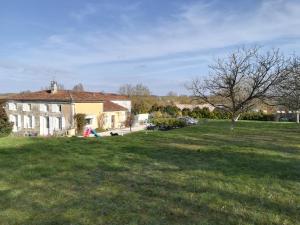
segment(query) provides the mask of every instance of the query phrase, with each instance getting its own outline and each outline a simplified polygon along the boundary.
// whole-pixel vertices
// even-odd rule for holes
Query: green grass
[[[44,225],[69,224],[75,225],[84,224],[121,224],[143,224],[147,225],[158,224],[211,224],[215,225],[220,224],[300,224],[300,125],[289,123],[253,122],[239,122],[234,132],[229,130],[229,123],[225,121],[211,121],[196,127],[192,127],[163,132],[142,132],[120,137],[110,137],[102,139],[56,138],[0,138],[0,224]]]

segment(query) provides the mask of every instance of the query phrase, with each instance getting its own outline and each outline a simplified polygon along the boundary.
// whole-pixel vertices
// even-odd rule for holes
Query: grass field
[[[163,132],[140,132],[121,137],[109,137],[104,139],[54,138],[0,138],[0,224],[45,225],[70,224],[74,225],[99,224],[133,224],[143,224],[147,225],[158,224],[213,224],[279,224],[300,224],[300,126],[292,123],[250,122],[239,122],[234,132],[229,130],[229,122],[221,121],[211,121],[198,126]]]

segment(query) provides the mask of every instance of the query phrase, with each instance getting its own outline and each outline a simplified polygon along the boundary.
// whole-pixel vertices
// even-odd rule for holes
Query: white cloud
[[[0,86],[1,90],[7,90],[8,84],[12,85],[13,83],[13,88],[9,89],[14,91],[17,90],[16,87],[20,87],[24,90],[31,88],[34,82],[36,88],[40,88],[46,86],[50,80],[54,78],[59,81],[65,83],[74,83],[74,77],[77,75],[73,72],[42,66],[33,66],[14,62],[4,61],[0,61]]]
[[[216,48],[222,48],[234,45],[279,39],[280,38],[300,36],[300,30],[296,29],[300,24],[300,2],[276,0],[263,1],[259,7],[251,12],[236,12],[232,11],[229,16],[226,12],[214,8],[215,4],[205,4],[199,3],[187,6],[183,8],[180,14],[174,15],[175,21],[162,21],[156,28],[144,30],[140,27],[140,32],[136,33],[129,33],[116,31],[113,33],[105,33],[101,31],[95,31],[78,34],[76,32],[56,35],[53,35],[48,38],[46,46],[40,46],[29,52],[32,58],[41,60],[46,62],[48,57],[53,58],[52,62],[54,66],[60,66],[67,65],[71,67],[81,65],[107,62],[125,60],[134,60],[157,57],[187,52],[192,52]],[[77,14],[77,18],[81,18],[92,13],[95,13],[95,9],[90,5]]]
[[[17,60],[25,64],[62,69],[70,71],[77,71],[86,66],[96,64],[101,64],[124,61],[146,61],[142,64],[150,63],[163,65],[153,72],[141,72],[141,74],[161,74],[174,71],[174,68],[193,68],[198,63],[196,59],[205,60],[212,57],[210,51],[216,49],[225,49],[236,45],[252,43],[272,44],[276,47],[285,48],[285,44],[279,44],[278,40],[293,38],[293,42],[288,43],[288,50],[294,47],[299,49],[300,42],[295,38],[300,37],[300,13],[300,2],[291,0],[266,0],[250,10],[244,10],[236,11],[232,9],[226,12],[217,5],[217,1],[211,1],[207,3],[200,2],[183,6],[177,13],[152,25],[152,28],[136,27],[135,21],[136,17],[135,10],[140,12],[140,5],[136,4],[125,9],[118,8],[119,21],[131,29],[113,29],[108,32],[100,28],[88,31],[73,30],[63,33],[50,35],[41,45],[37,45],[24,51]],[[101,7],[110,10],[109,6],[87,4],[82,10],[72,13],[71,17],[83,23],[86,17],[100,13]],[[179,62],[188,61],[186,66]],[[187,59],[187,54],[195,54]]]

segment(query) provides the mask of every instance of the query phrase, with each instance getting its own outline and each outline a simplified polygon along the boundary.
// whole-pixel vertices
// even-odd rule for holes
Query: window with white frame
[[[8,103],[8,109],[14,111],[18,108],[17,107],[16,103]]]
[[[40,104],[40,111],[43,112],[48,112],[48,105],[46,104]]]
[[[62,130],[62,118],[58,118],[59,124],[59,130]]]
[[[27,112],[31,111],[31,104],[25,103],[24,103],[22,107],[23,109],[23,111]]]
[[[85,118],[86,126],[92,126],[95,122],[96,120],[97,122],[97,117],[93,115],[87,115]]]
[[[59,111],[60,113],[62,108],[61,105],[56,104],[52,104],[52,112],[58,113]]]
[[[10,115],[9,118],[10,122],[14,123],[13,124],[13,132],[16,132],[18,129],[18,116],[16,115]]]
[[[51,118],[53,129],[57,131],[59,130],[63,130],[65,127],[65,122],[64,117],[51,117],[52,119]]]
[[[107,125],[109,123],[109,119],[108,115],[105,115],[104,120],[105,125]]]
[[[93,118],[87,118],[85,119],[86,125],[92,125],[93,123]]]
[[[25,115],[24,118],[24,128],[34,128],[35,124],[34,126],[34,116],[29,115],[31,116],[29,116]]]

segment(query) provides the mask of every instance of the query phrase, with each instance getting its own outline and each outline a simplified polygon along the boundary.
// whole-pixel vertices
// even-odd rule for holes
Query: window
[[[86,125],[92,125],[93,121],[93,119],[91,118],[86,118],[85,121],[86,121]]]
[[[23,108],[22,106],[24,112],[25,110],[26,112],[31,111],[31,104],[25,104],[27,103],[23,104]]]
[[[49,117],[46,117],[46,128],[49,129],[50,127],[50,122]]]
[[[34,126],[34,117],[32,116],[26,116],[25,114],[24,119],[24,128],[34,128],[35,124]]]
[[[52,112],[58,112],[58,106],[56,104],[52,104]]]
[[[29,117],[28,116],[24,116],[24,128],[29,128]]]
[[[105,115],[104,123],[107,124],[109,123],[109,119],[108,115]]]
[[[17,132],[19,127],[20,129],[21,127],[21,115],[10,115],[9,118],[10,122],[14,123],[13,124],[13,132]]]
[[[29,116],[29,127],[32,128],[33,128],[33,116]]]
[[[20,127],[20,123],[21,123],[20,119],[18,115],[13,116],[15,117],[15,125],[16,127]]]
[[[20,122],[18,116],[19,115],[11,115],[10,118],[10,122],[14,123],[13,124],[13,132],[17,132],[18,131],[19,123]]]
[[[57,113],[62,111],[62,109],[61,105],[53,104],[52,105],[52,112],[56,112]]]
[[[8,103],[8,109],[11,110],[15,111],[17,109],[17,105],[14,103]]]
[[[58,118],[59,124],[59,130],[62,130],[62,118]]]
[[[40,111],[43,112],[48,112],[49,110],[49,106],[45,104],[40,104]]]

